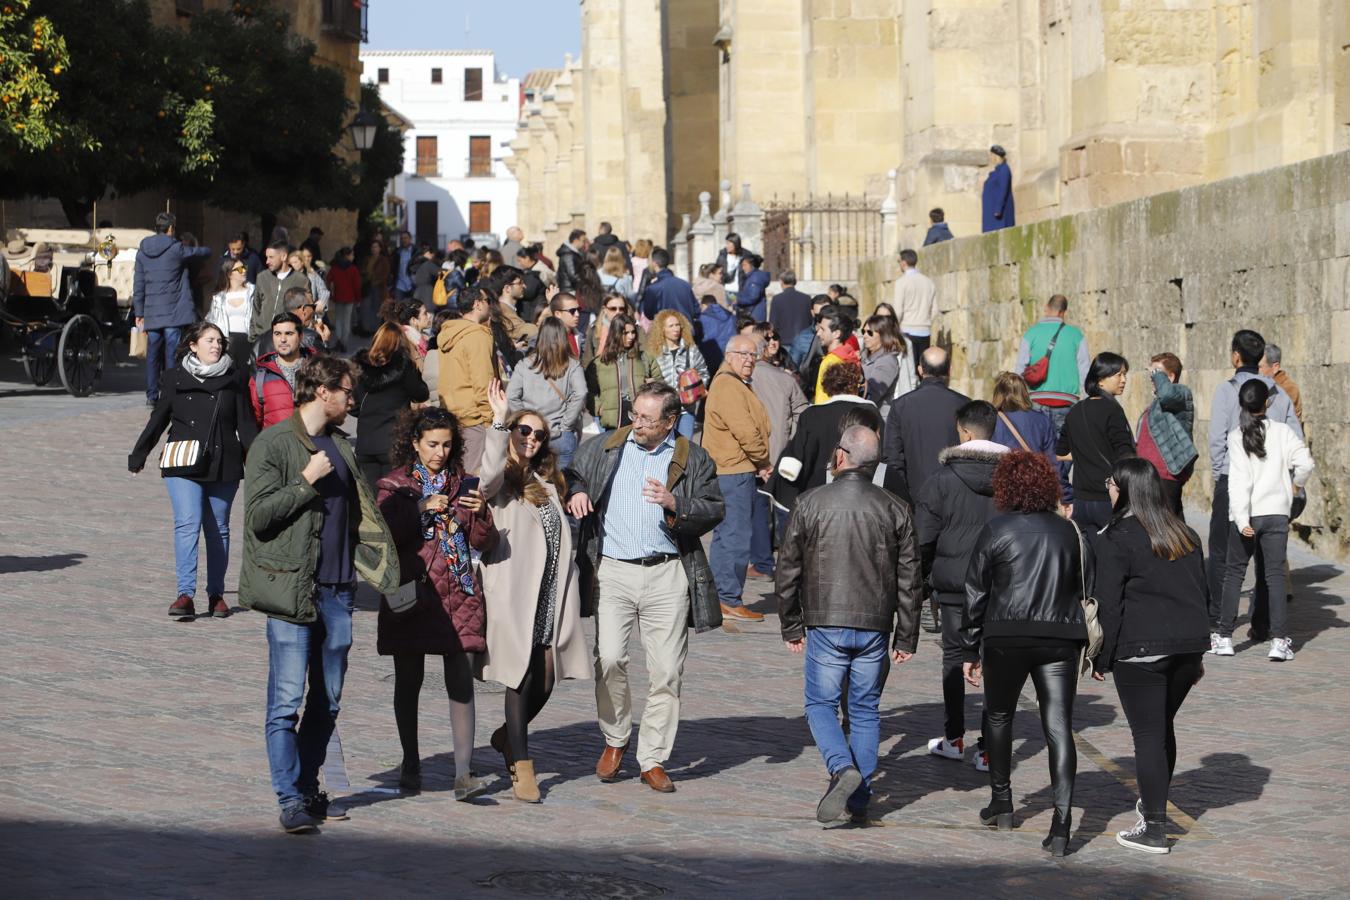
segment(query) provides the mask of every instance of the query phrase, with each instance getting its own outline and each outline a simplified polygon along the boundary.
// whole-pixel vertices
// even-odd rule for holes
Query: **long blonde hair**
[[[686,348],[694,345],[691,325],[687,318],[677,311],[672,309],[667,309],[659,312],[653,321],[647,336],[647,353],[653,357],[659,357],[665,350],[665,343],[664,330],[666,323],[672,318],[679,319],[681,326],[681,342]]]
[[[539,476],[554,487],[560,498],[566,493],[565,483],[557,464],[557,456],[551,448],[547,422],[542,415],[532,409],[519,409],[507,419],[507,427],[513,431],[525,416],[535,417],[544,427],[544,436],[539,450],[531,460],[514,457],[509,447],[506,467],[504,471],[503,490],[509,499],[523,498],[528,503],[538,506],[550,501],[549,491],[534,476]]]

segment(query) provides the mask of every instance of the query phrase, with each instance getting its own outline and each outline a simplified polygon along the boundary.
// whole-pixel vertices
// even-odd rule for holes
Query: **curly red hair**
[[[1060,488],[1057,472],[1044,455],[1034,452],[1017,450],[1006,453],[998,463],[993,477],[994,499],[997,509],[1007,512],[1044,512],[1057,510],[1060,499]]]

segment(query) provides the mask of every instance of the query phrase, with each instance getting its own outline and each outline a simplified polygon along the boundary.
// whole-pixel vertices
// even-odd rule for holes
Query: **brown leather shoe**
[[[603,782],[609,783],[617,780],[624,755],[628,747],[628,743],[620,747],[607,746],[596,765],[596,775]]]
[[[747,568],[747,578],[754,579],[762,579],[773,580],[776,576],[771,572],[764,572],[757,567],[752,565]]]
[[[192,596],[185,594],[180,594],[170,607],[168,614],[172,617],[183,619],[191,618],[195,617],[195,608]]]
[[[658,765],[641,773],[641,780],[655,791],[663,793],[673,793],[676,789],[662,767]]]
[[[223,618],[231,616],[231,609],[221,595],[212,595],[209,598],[210,612],[213,617]]]
[[[722,613],[725,618],[732,618],[755,622],[759,622],[764,620],[764,615],[753,611],[743,606],[732,607],[725,604],[720,604]]]

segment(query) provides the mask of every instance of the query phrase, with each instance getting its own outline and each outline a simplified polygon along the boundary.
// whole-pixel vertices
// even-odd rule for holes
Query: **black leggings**
[[[1050,756],[1050,773],[1055,807],[1062,821],[1069,821],[1076,770],[1076,752],[1072,731],[1072,718],[1080,650],[1076,644],[1041,647],[1003,647],[985,644],[982,667],[985,696],[984,740],[989,762],[993,802],[1011,801],[1012,724],[1021,690],[1028,676],[1032,678],[1040,709],[1043,730]]]
[[[394,712],[405,763],[414,764],[419,760],[418,722],[419,698],[424,678],[425,656],[421,654],[395,654]],[[470,731],[472,727],[472,703],[474,695],[472,672],[469,654],[457,653],[444,656],[444,681],[446,691],[451,703],[452,725],[457,736],[464,726],[454,721],[458,710],[468,707]]]
[[[1159,820],[1165,815],[1169,786],[1175,768],[1176,743],[1173,725],[1175,716],[1202,670],[1202,653],[1167,656],[1158,661],[1144,663],[1116,662],[1113,671],[1116,688],[1133,736],[1137,776],[1145,817]]]
[[[529,665],[520,686],[514,689],[508,688],[505,695],[505,713],[507,734],[513,757],[518,760],[529,760],[527,726],[543,708],[551,695],[555,682],[553,648],[537,646],[532,649]]]

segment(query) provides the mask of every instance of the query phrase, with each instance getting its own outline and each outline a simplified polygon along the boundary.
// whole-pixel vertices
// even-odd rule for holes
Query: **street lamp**
[[[370,149],[374,141],[379,119],[373,114],[362,107],[348,126],[355,147],[360,153]]]

